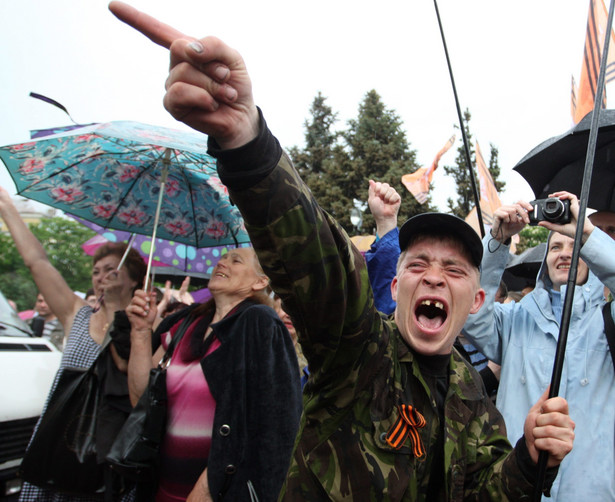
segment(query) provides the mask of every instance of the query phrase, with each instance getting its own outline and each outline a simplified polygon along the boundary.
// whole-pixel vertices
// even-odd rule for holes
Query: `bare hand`
[[[547,451],[549,454],[547,466],[552,467],[559,465],[563,459],[572,449],[573,445],[575,424],[568,414],[568,402],[561,397],[548,398],[548,388],[529,412],[524,425],[524,436],[531,457],[534,462],[538,463],[539,450]]]
[[[551,231],[557,232],[572,238],[575,236],[579,212],[579,201],[576,195],[564,191],[560,191],[549,194],[549,197],[556,197],[562,200],[570,200],[570,206],[571,220],[569,223],[562,225],[545,221],[541,221],[539,225]],[[582,242],[584,243],[587,239],[593,230],[594,226],[586,215],[585,222],[584,220]]]
[[[186,276],[182,282],[182,283],[179,289],[178,296],[178,300],[187,304],[192,303],[191,299],[189,298],[188,297],[188,290],[190,283],[190,276]]]
[[[106,306],[111,309],[115,309],[116,306],[120,304],[122,292],[124,284],[120,278],[120,274],[118,270],[113,270],[107,273],[106,273],[101,282],[101,287],[103,290],[103,298]]]
[[[195,484],[192,490],[188,496],[185,502],[213,502],[209,489],[208,484],[207,473],[207,469],[205,469]]]
[[[13,203],[11,198],[7,190],[0,186],[0,206],[5,205],[12,205]]]
[[[250,78],[240,54],[215,37],[207,37],[199,40],[182,34],[181,32],[122,2],[112,1],[108,7],[114,15],[146,36],[159,45],[170,49],[171,53],[170,73],[166,83],[165,107],[173,117],[185,123],[194,129],[214,137],[222,148],[233,148],[241,146],[255,138],[258,133],[258,112],[253,101]]]
[[[503,243],[511,237],[521,231],[529,222],[529,218],[528,211],[532,211],[532,205],[524,201],[520,201],[515,204],[501,206],[494,211],[494,222],[491,231],[493,238]]]
[[[397,191],[387,183],[377,182],[369,179],[368,204],[377,226],[377,234],[381,237],[397,226],[397,218],[401,202],[401,198]]]
[[[126,313],[131,325],[131,336],[136,335],[141,335],[150,336],[152,327],[157,315],[156,302],[156,296],[154,292],[147,293],[143,290],[137,290],[133,296],[130,304],[126,309]]]

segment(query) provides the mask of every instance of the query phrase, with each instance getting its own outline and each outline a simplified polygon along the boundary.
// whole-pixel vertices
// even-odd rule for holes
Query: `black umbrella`
[[[152,273],[156,281],[163,282],[170,280],[174,286],[179,286],[186,276],[190,276],[190,284],[193,286],[206,287],[210,278],[210,274],[193,272],[189,272],[170,266],[152,266]]]
[[[578,195],[581,189],[591,123],[593,112],[590,112],[574,127],[562,135],[548,139],[529,152],[514,168],[528,182],[537,198],[541,199],[556,191],[565,190]],[[593,170],[587,205],[597,210],[615,211],[615,110],[601,110],[599,117],[599,124]]]
[[[510,291],[521,291],[526,287],[535,285],[537,275],[546,253],[546,243],[541,243],[536,246],[527,249],[518,255],[510,255],[504,274],[503,279]]]

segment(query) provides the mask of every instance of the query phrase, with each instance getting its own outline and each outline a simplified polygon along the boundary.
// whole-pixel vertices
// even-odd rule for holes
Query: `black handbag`
[[[96,419],[101,406],[102,396],[99,374],[99,364],[109,345],[105,346],[90,368],[65,368],[61,374],[48,402],[47,408],[39,423],[22,461],[20,469],[22,479],[37,486],[69,494],[91,496],[99,493],[102,499],[105,488],[105,464],[100,462],[97,457],[96,438]]]
[[[159,454],[166,427],[167,407],[166,371],[175,347],[179,342],[192,321],[192,316],[188,315],[182,322],[176,332],[158,366],[150,370],[148,386],[131,412],[117,436],[106,458],[112,469],[122,476],[135,481],[153,481],[159,465]]]

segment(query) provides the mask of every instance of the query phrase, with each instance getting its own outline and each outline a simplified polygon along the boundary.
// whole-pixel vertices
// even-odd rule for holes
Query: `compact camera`
[[[558,224],[563,224],[571,222],[570,204],[570,200],[567,199],[563,200],[551,196],[550,198],[534,200],[529,203],[534,207],[532,211],[528,213],[530,220],[530,225],[536,225],[541,221],[545,221]]]

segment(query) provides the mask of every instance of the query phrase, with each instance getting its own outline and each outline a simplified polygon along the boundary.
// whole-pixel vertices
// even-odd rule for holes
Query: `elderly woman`
[[[123,267],[118,271],[116,269],[126,249],[124,244],[109,244],[101,246],[93,257],[92,282],[93,289],[97,297],[102,299],[96,312],[84,299],[76,295],[58,271],[50,262],[41,244],[27,226],[20,216],[8,193],[0,186],[0,215],[5,222],[21,256],[32,275],[33,279],[50,308],[60,321],[68,335],[61,364],[52,387],[52,391],[65,367],[89,368],[101,351],[101,345],[117,311],[121,311],[127,307],[136,288],[142,285],[146,271],[146,266],[139,254],[132,249],[128,255]],[[24,483],[19,501],[79,501],[100,500],[100,496],[91,498],[85,497],[70,496]],[[111,343],[110,349],[115,360],[121,362],[116,345]]]
[[[167,374],[168,414],[166,434],[163,443],[156,501],[258,500],[263,502],[276,500],[287,471],[301,411],[301,391],[293,342],[285,326],[270,305],[266,290],[268,282],[251,247],[230,250],[222,257],[214,269],[208,286],[213,297],[205,304],[194,304],[164,321],[154,335],[161,338],[161,346],[152,355],[151,328],[156,316],[155,296],[138,290],[126,312],[132,325],[128,377],[131,400],[136,403],[147,385],[149,372],[160,360],[179,326],[188,315],[189,326],[174,351]]]

